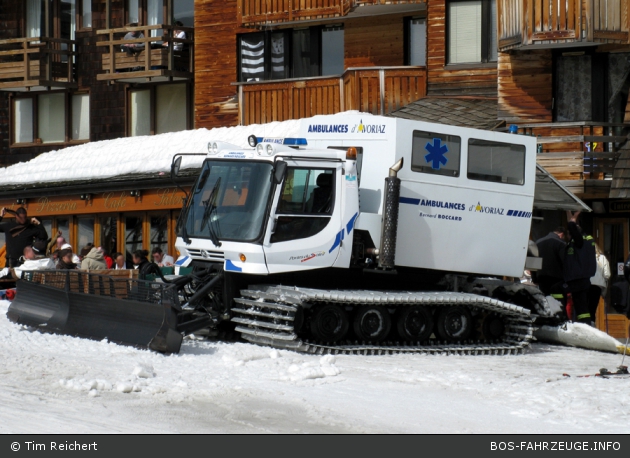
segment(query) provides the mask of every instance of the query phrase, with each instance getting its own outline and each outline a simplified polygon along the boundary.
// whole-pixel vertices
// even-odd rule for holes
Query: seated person
[[[173,38],[186,39],[186,34],[182,29],[174,28],[173,31]],[[174,51],[182,51],[184,47],[184,43],[178,42],[173,42],[173,47]],[[183,23],[180,21],[176,21],[174,25],[177,27],[183,27]],[[169,43],[165,42],[161,45],[164,47],[168,47]]]
[[[160,247],[155,247],[152,251],[152,255],[154,263],[156,263],[159,267],[172,266],[174,265],[174,258],[164,253]]]
[[[77,269],[77,264],[73,262],[73,253],[71,248],[65,248],[60,251],[59,256],[59,260],[56,267],[57,269],[66,270],[72,270]]]
[[[115,252],[112,257],[114,260],[114,269],[117,270],[124,270],[128,269],[126,265],[126,261],[125,257],[122,253],[118,252]]]
[[[51,270],[55,268],[54,262],[49,258],[44,256],[43,252],[46,250],[46,243],[42,241],[40,242],[36,242],[34,245],[25,247],[22,259],[24,260],[20,266],[13,269],[13,275],[17,278],[22,278],[22,271],[43,270]]]
[[[130,55],[132,55],[141,52],[144,48],[146,43],[130,43],[121,45],[121,51],[125,52]],[[123,38],[123,40],[132,40],[142,38],[144,38],[144,34],[140,31],[135,30],[133,31],[129,31]],[[137,27],[139,23],[130,23],[127,27]]]
[[[132,256],[133,262],[139,272],[138,277],[141,280],[146,280],[149,275],[155,275],[160,277],[163,282],[168,282],[163,275],[161,271],[157,265],[149,261],[147,257],[149,253],[147,250],[135,250]]]

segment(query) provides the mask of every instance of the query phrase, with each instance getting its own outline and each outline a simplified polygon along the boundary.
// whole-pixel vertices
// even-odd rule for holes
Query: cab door
[[[337,237],[341,230],[341,186],[342,168],[341,164],[305,161],[289,161],[285,180],[277,187],[264,244],[264,250],[269,273],[291,272],[332,266],[339,254]]]

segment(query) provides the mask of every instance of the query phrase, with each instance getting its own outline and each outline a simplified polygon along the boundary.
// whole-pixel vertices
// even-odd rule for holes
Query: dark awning
[[[534,208],[541,210],[566,210],[591,212],[592,210],[582,201],[565,187],[540,165],[537,165],[536,174],[536,180],[534,202]]]

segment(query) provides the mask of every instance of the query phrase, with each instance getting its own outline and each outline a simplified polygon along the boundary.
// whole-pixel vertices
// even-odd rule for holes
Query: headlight
[[[258,155],[262,155],[264,150],[264,146],[262,144],[258,144],[256,147],[256,150]]]
[[[273,149],[273,145],[269,144],[267,144],[266,147],[266,152],[268,156],[274,155],[273,154],[274,150]]]
[[[254,135],[250,135],[248,138],[248,143],[252,148],[256,147],[257,143],[257,137]]]

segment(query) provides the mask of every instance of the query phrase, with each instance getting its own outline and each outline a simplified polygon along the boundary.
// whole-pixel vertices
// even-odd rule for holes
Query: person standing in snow
[[[81,266],[81,270],[103,270],[107,268],[107,265],[102,252],[96,247],[91,247],[90,251],[86,254],[82,261]]]
[[[551,295],[554,285],[562,284],[563,280],[563,265],[566,246],[565,239],[565,229],[562,227],[558,227],[543,238],[539,239],[535,242],[539,252],[539,255],[542,259],[542,268],[536,274],[534,279],[540,289],[546,296]]]
[[[590,314],[593,322],[595,322],[596,313],[599,303],[600,297],[605,297],[609,278],[611,275],[609,263],[606,257],[597,244],[595,244],[596,258],[596,274],[590,279],[591,283],[588,293],[588,305]]]
[[[566,247],[564,259],[564,280],[565,290],[570,293],[573,300],[573,304],[576,314],[577,321],[586,324],[591,324],[592,320],[588,304],[588,291],[591,285],[590,278],[595,275],[597,267],[595,252],[595,243],[592,236],[584,234],[582,230],[577,223],[580,212],[574,212],[567,211],[568,228],[571,238]]]
[[[28,218],[26,209],[20,206],[15,213],[15,221],[9,221],[0,223],[0,232],[6,233],[6,267],[18,267],[21,263],[20,259],[22,256],[25,248],[32,245],[36,240],[45,241],[49,238],[46,230],[37,218]],[[8,211],[3,207],[0,211],[0,222]]]

